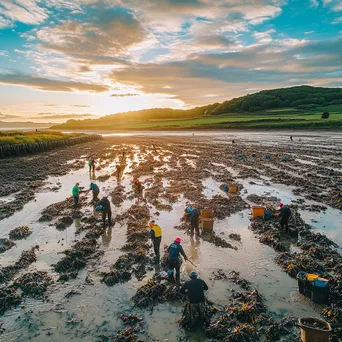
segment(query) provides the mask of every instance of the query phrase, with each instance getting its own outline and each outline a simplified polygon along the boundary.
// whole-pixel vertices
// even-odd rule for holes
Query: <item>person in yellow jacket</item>
[[[150,233],[150,237],[152,241],[157,261],[160,259],[160,247],[162,236],[162,230],[160,226],[156,224],[154,220],[152,220],[149,225],[151,229]]]

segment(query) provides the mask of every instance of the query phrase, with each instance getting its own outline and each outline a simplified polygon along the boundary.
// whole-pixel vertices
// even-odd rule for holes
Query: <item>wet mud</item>
[[[342,169],[339,159],[342,155],[342,147],[333,148],[323,140],[316,142],[313,138],[306,143],[296,145],[273,137],[269,140],[246,138],[233,146],[221,137],[154,137],[134,136],[109,138],[35,156],[2,161],[10,174],[0,192],[4,202],[0,212],[0,220],[13,215],[13,224],[10,218],[4,220],[6,229],[0,240],[1,265],[0,272],[0,313],[4,316],[5,334],[9,341],[29,339],[40,342],[48,335],[55,340],[151,341],[155,340],[186,341],[298,341],[297,319],[302,314],[323,317],[333,325],[333,341],[342,340],[341,256],[336,231],[329,230],[330,236],[316,230],[314,221],[319,216],[326,217],[331,213],[339,220],[342,200],[340,192]],[[208,283],[209,287],[205,309],[205,325],[194,329],[190,321],[191,310],[186,297],[180,293],[180,286],[168,280],[166,260],[156,261],[150,238],[148,222],[154,218],[163,230],[162,244],[167,246],[179,235],[185,250],[193,264],[183,262],[181,281],[188,280],[187,274],[195,268]],[[314,307],[304,300],[291,299],[298,291],[295,279],[299,271],[317,273],[331,282],[329,304],[324,307]],[[70,191],[77,180],[86,190],[91,180],[100,186],[100,195],[109,195],[113,215],[111,228],[103,227],[101,216],[95,212],[91,193],[81,193],[78,207],[74,208]],[[181,221],[185,207],[190,205],[202,209],[212,209],[214,213],[214,231],[191,237],[188,224]],[[251,205],[276,205],[280,201],[289,204],[292,211],[289,234],[281,231],[278,217],[268,220],[248,218]],[[19,315],[31,301],[41,303],[32,308],[35,332],[22,320],[14,321],[7,314]],[[267,284],[281,283],[291,284],[291,289],[281,290],[282,296],[268,295]],[[34,209],[34,197],[39,210],[26,221],[19,211],[26,205]],[[89,171],[86,162],[91,155],[96,161],[95,173]],[[224,193],[224,185],[238,184],[237,193]],[[138,191],[133,185],[136,178],[142,181],[144,190]],[[117,165],[122,165],[121,172],[117,173]],[[58,327],[51,330],[50,325]]]

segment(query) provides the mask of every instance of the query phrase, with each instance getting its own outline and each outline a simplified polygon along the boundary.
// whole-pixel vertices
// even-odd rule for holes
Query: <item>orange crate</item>
[[[252,209],[252,214],[253,218],[260,217],[264,217],[264,214],[266,209],[265,207],[257,206],[253,206]]]
[[[205,209],[201,211],[201,215],[202,219],[204,218],[208,218],[213,219],[214,213],[212,209]]]
[[[235,184],[231,184],[233,185],[229,185],[229,189],[228,192],[231,193],[236,193],[237,191],[237,185]]]

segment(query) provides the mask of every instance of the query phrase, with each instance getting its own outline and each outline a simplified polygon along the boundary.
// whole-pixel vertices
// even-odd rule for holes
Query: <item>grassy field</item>
[[[154,130],[201,129],[221,129],[219,128],[255,129],[342,129],[342,105],[331,105],[324,107],[318,107],[314,109],[307,110],[292,108],[283,108],[251,113],[229,113],[212,116],[202,116],[192,119],[159,120],[129,121],[117,121],[113,120],[107,121],[103,120],[81,121],[75,121],[61,125],[54,126],[53,128],[60,129],[100,130]],[[330,113],[330,119],[321,119],[321,115],[325,110]]]
[[[13,131],[0,131],[0,145],[8,145],[19,144],[23,143],[30,144],[38,142],[44,142],[60,140],[82,135],[81,133],[65,134],[60,132],[50,131],[35,131],[31,132]]]

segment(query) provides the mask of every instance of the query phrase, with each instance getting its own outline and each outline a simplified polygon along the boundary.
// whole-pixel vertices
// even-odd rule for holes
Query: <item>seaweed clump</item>
[[[1,238],[0,241],[0,254],[5,252],[6,251],[10,249],[14,246],[15,246],[15,243],[14,242],[10,240],[5,238]]]
[[[0,287],[0,314],[2,315],[7,310],[15,306],[18,306],[21,302],[21,297],[19,293],[13,288],[8,288],[10,287],[2,286],[4,287]]]
[[[36,271],[31,273],[27,273],[23,275],[16,280],[13,285],[15,288],[19,288],[23,291],[23,295],[36,298],[42,298],[48,287],[53,281],[50,275],[49,277],[47,272],[43,271]]]
[[[9,232],[9,235],[10,239],[15,240],[19,240],[27,237],[32,234],[32,231],[28,228],[30,227],[25,226],[21,226],[16,228],[15,228]]]
[[[186,296],[180,293],[179,286],[175,284],[169,283],[161,283],[154,280],[150,279],[147,283],[139,288],[136,293],[132,298],[133,301],[137,307],[142,308],[148,308],[153,309],[154,306],[159,303],[170,302],[178,300],[186,300]]]

